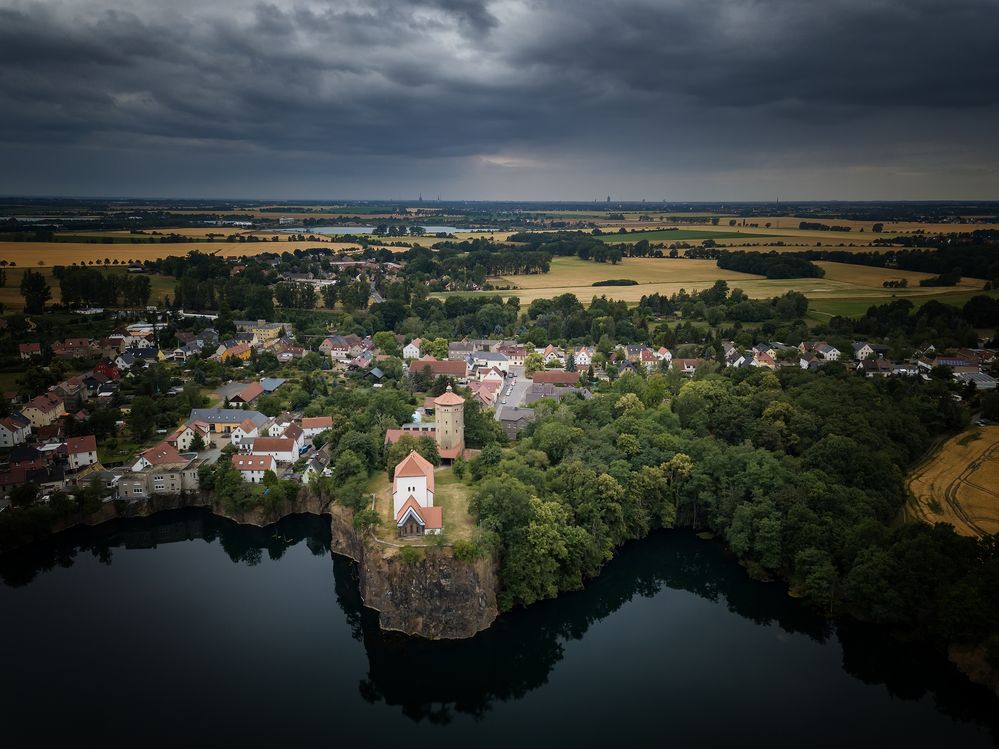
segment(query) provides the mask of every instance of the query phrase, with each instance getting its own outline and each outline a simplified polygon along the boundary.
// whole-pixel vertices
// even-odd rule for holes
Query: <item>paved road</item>
[[[516,382],[511,385],[509,381],[504,385],[498,398],[495,417],[499,420],[502,410],[509,407],[518,407],[522,404],[527,391],[532,383],[524,375],[524,368],[517,366],[510,369],[516,374]],[[508,387],[512,393],[508,396],[506,394]],[[505,398],[506,404],[501,403]]]

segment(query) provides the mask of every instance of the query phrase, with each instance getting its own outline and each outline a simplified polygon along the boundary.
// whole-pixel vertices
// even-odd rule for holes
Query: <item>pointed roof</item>
[[[444,393],[440,396],[434,399],[434,404],[438,406],[449,406],[460,405],[464,403],[464,399],[453,392],[452,386],[448,385]]]
[[[184,462],[177,450],[167,442],[164,441],[140,453],[140,456],[153,465],[158,465]]]
[[[422,476],[426,478],[428,489],[434,492],[434,472],[433,465],[415,450],[413,450],[395,467],[394,477],[397,479],[401,477],[413,477]]]
[[[247,418],[240,423],[238,428],[240,428],[244,433],[248,434],[253,431],[257,428],[257,426],[252,419]]]
[[[407,515],[412,513],[419,523],[425,526],[426,523],[421,511],[423,510],[416,500],[414,496],[410,495],[401,507],[396,516],[396,521],[398,525],[402,525],[406,520]]]

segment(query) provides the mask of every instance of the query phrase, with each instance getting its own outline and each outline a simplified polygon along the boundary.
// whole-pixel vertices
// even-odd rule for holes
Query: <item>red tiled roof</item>
[[[416,438],[424,437],[435,438],[436,430],[432,428],[422,430],[400,429],[391,428],[386,430],[385,440],[384,444],[394,444],[398,442],[400,438],[406,435],[412,436]]]
[[[245,388],[236,395],[244,402],[248,403],[250,402],[264,393],[264,386],[259,382],[252,382]]]
[[[318,417],[305,417],[301,419],[301,426],[305,429],[321,429],[332,428],[333,424],[332,416],[320,416]]]
[[[534,383],[547,383],[559,385],[576,385],[579,381],[579,372],[568,372],[560,370],[540,370],[536,372],[532,378]]]
[[[239,428],[245,433],[248,434],[252,432],[256,429],[256,425],[251,418],[247,418],[239,424]]]
[[[88,435],[86,436],[70,438],[66,440],[67,453],[72,454],[90,452],[97,452],[97,447],[95,435]]]
[[[260,437],[253,441],[252,453],[269,452],[290,452],[294,450],[294,443],[291,439],[278,437]]]
[[[467,376],[467,366],[465,360],[445,360],[441,361],[431,358],[423,358],[411,362],[408,370],[410,375],[414,375],[422,372],[425,368],[429,368],[433,375],[441,375],[463,377]]]
[[[461,397],[454,393],[450,385],[448,385],[445,392],[440,396],[434,399],[434,404],[437,406],[447,406],[460,405],[464,403],[464,398]]]
[[[153,465],[184,462],[177,450],[167,442],[162,442],[146,450],[139,455]]]
[[[233,467],[239,471],[255,471],[274,470],[274,460],[270,455],[262,456],[251,455],[249,456],[237,456],[233,458],[232,463]]]
[[[434,491],[434,472],[433,465],[415,450],[412,450],[395,468],[394,476],[397,478],[402,477],[413,477],[422,476],[426,478],[429,491]]]

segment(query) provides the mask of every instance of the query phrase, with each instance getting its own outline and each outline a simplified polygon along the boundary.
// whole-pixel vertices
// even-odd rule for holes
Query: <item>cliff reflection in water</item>
[[[0,556],[0,580],[12,587],[27,585],[40,574],[58,567],[71,567],[79,554],[90,554],[104,564],[112,564],[115,549],[151,549],[164,544],[198,540],[219,544],[233,562],[254,565],[260,561],[265,553],[272,559],[280,559],[288,548],[304,541],[314,555],[323,556],[330,554],[330,531],[328,521],[312,515],[296,515],[285,518],[276,524],[262,528],[242,525],[214,515],[206,510],[193,508],[165,512],[149,517],[111,521],[95,528],[78,527],[57,535],[47,542],[39,543]]]
[[[369,677],[359,685],[364,699],[399,706],[410,719],[442,723],[450,721],[456,712],[483,717],[495,701],[514,700],[544,685],[570,642],[583,639],[589,629],[637,597],[652,598],[667,588],[690,592],[704,599],[723,604],[730,611],[761,626],[775,625],[788,634],[802,634],[817,642],[838,641],[843,650],[843,671],[867,684],[883,685],[893,697],[914,701],[930,694],[941,712],[957,719],[988,726],[994,737],[999,735],[995,698],[985,689],[971,684],[939,654],[922,645],[899,642],[882,631],[854,622],[833,623],[786,595],[782,585],[752,581],[718,543],[700,541],[691,533],[660,532],[645,540],[629,544],[585,589],[502,616],[490,629],[467,641],[428,642],[380,632],[375,614],[365,610],[359,617],[370,664]],[[338,594],[344,604],[356,605],[356,587],[340,584],[348,575],[338,575]]]
[[[569,648],[578,643],[593,651],[606,646],[607,631],[595,632],[597,624],[624,608],[614,621],[612,637],[626,637],[633,620],[658,616],[656,610],[639,611],[627,602],[654,598],[668,591],[686,591],[697,598],[675,596],[655,602],[670,607],[683,605],[685,600],[714,602],[743,619],[788,635],[800,635],[842,650],[842,670],[866,684],[882,685],[893,697],[914,701],[931,694],[940,712],[962,721],[988,726],[994,736],[999,735],[994,696],[970,684],[938,654],[923,646],[899,643],[883,633],[848,621],[834,625],[786,595],[781,585],[753,582],[717,543],[701,542],[689,533],[661,532],[644,541],[630,544],[585,589],[502,616],[493,627],[466,641],[431,642],[380,631],[376,612],[361,606],[355,564],[341,557],[333,557],[333,591],[349,627],[350,636],[366,649],[369,672],[357,682],[360,696],[368,702],[390,705],[412,720],[446,725],[462,714],[482,719],[501,704],[518,700],[548,683]],[[107,565],[114,561],[116,549],[153,548],[159,545],[200,540],[218,544],[234,563],[253,566],[266,556],[279,560],[290,547],[304,542],[314,556],[329,556],[330,534],[328,519],[311,516],[293,516],[266,528],[241,526],[201,510],[183,510],[64,533],[48,542],[0,557],[0,578],[9,586],[25,586],[46,569],[72,566],[78,557],[89,554]],[[696,629],[661,638],[650,658],[670,656],[669,650],[713,642]],[[691,674],[663,672],[662,682],[644,684],[646,688],[672,689]],[[775,679],[799,672],[786,662],[774,661]],[[724,618],[701,613],[694,627]],[[722,668],[724,661],[709,654],[707,668]],[[591,678],[605,678],[598,659]],[[343,647],[345,641],[330,640],[325,647]],[[361,677],[344,671],[343,679]],[[829,675],[815,672],[817,681]]]

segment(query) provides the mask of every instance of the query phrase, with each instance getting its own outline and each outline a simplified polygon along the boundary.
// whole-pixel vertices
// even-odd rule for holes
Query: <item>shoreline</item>
[[[467,640],[492,626],[499,615],[495,596],[498,586],[496,561],[492,558],[469,563],[455,561],[448,548],[437,549],[416,563],[405,564],[395,555],[385,555],[385,549],[371,549],[363,536],[354,529],[352,511],[310,491],[305,491],[271,516],[258,507],[246,513],[230,513],[213,500],[200,497],[195,501],[179,495],[146,501],[139,510],[120,514],[111,502],[85,518],[51,529],[46,537],[31,539],[0,551],[0,557],[79,529],[94,529],[114,521],[146,518],[174,510],[205,509],[215,516],[245,527],[266,528],[294,515],[308,515],[329,519],[331,532],[330,553],[349,559],[358,565],[358,586],[363,606],[377,613],[380,630],[428,640]],[[987,688],[999,698],[999,670],[989,664],[984,646],[948,643],[939,648],[929,641],[926,646],[940,650],[951,664],[970,681]],[[456,573],[466,573],[454,586]],[[850,615],[840,614],[830,617],[834,621]],[[790,596],[793,592],[782,579],[786,591]],[[890,633],[894,638],[907,639],[898,633]]]

